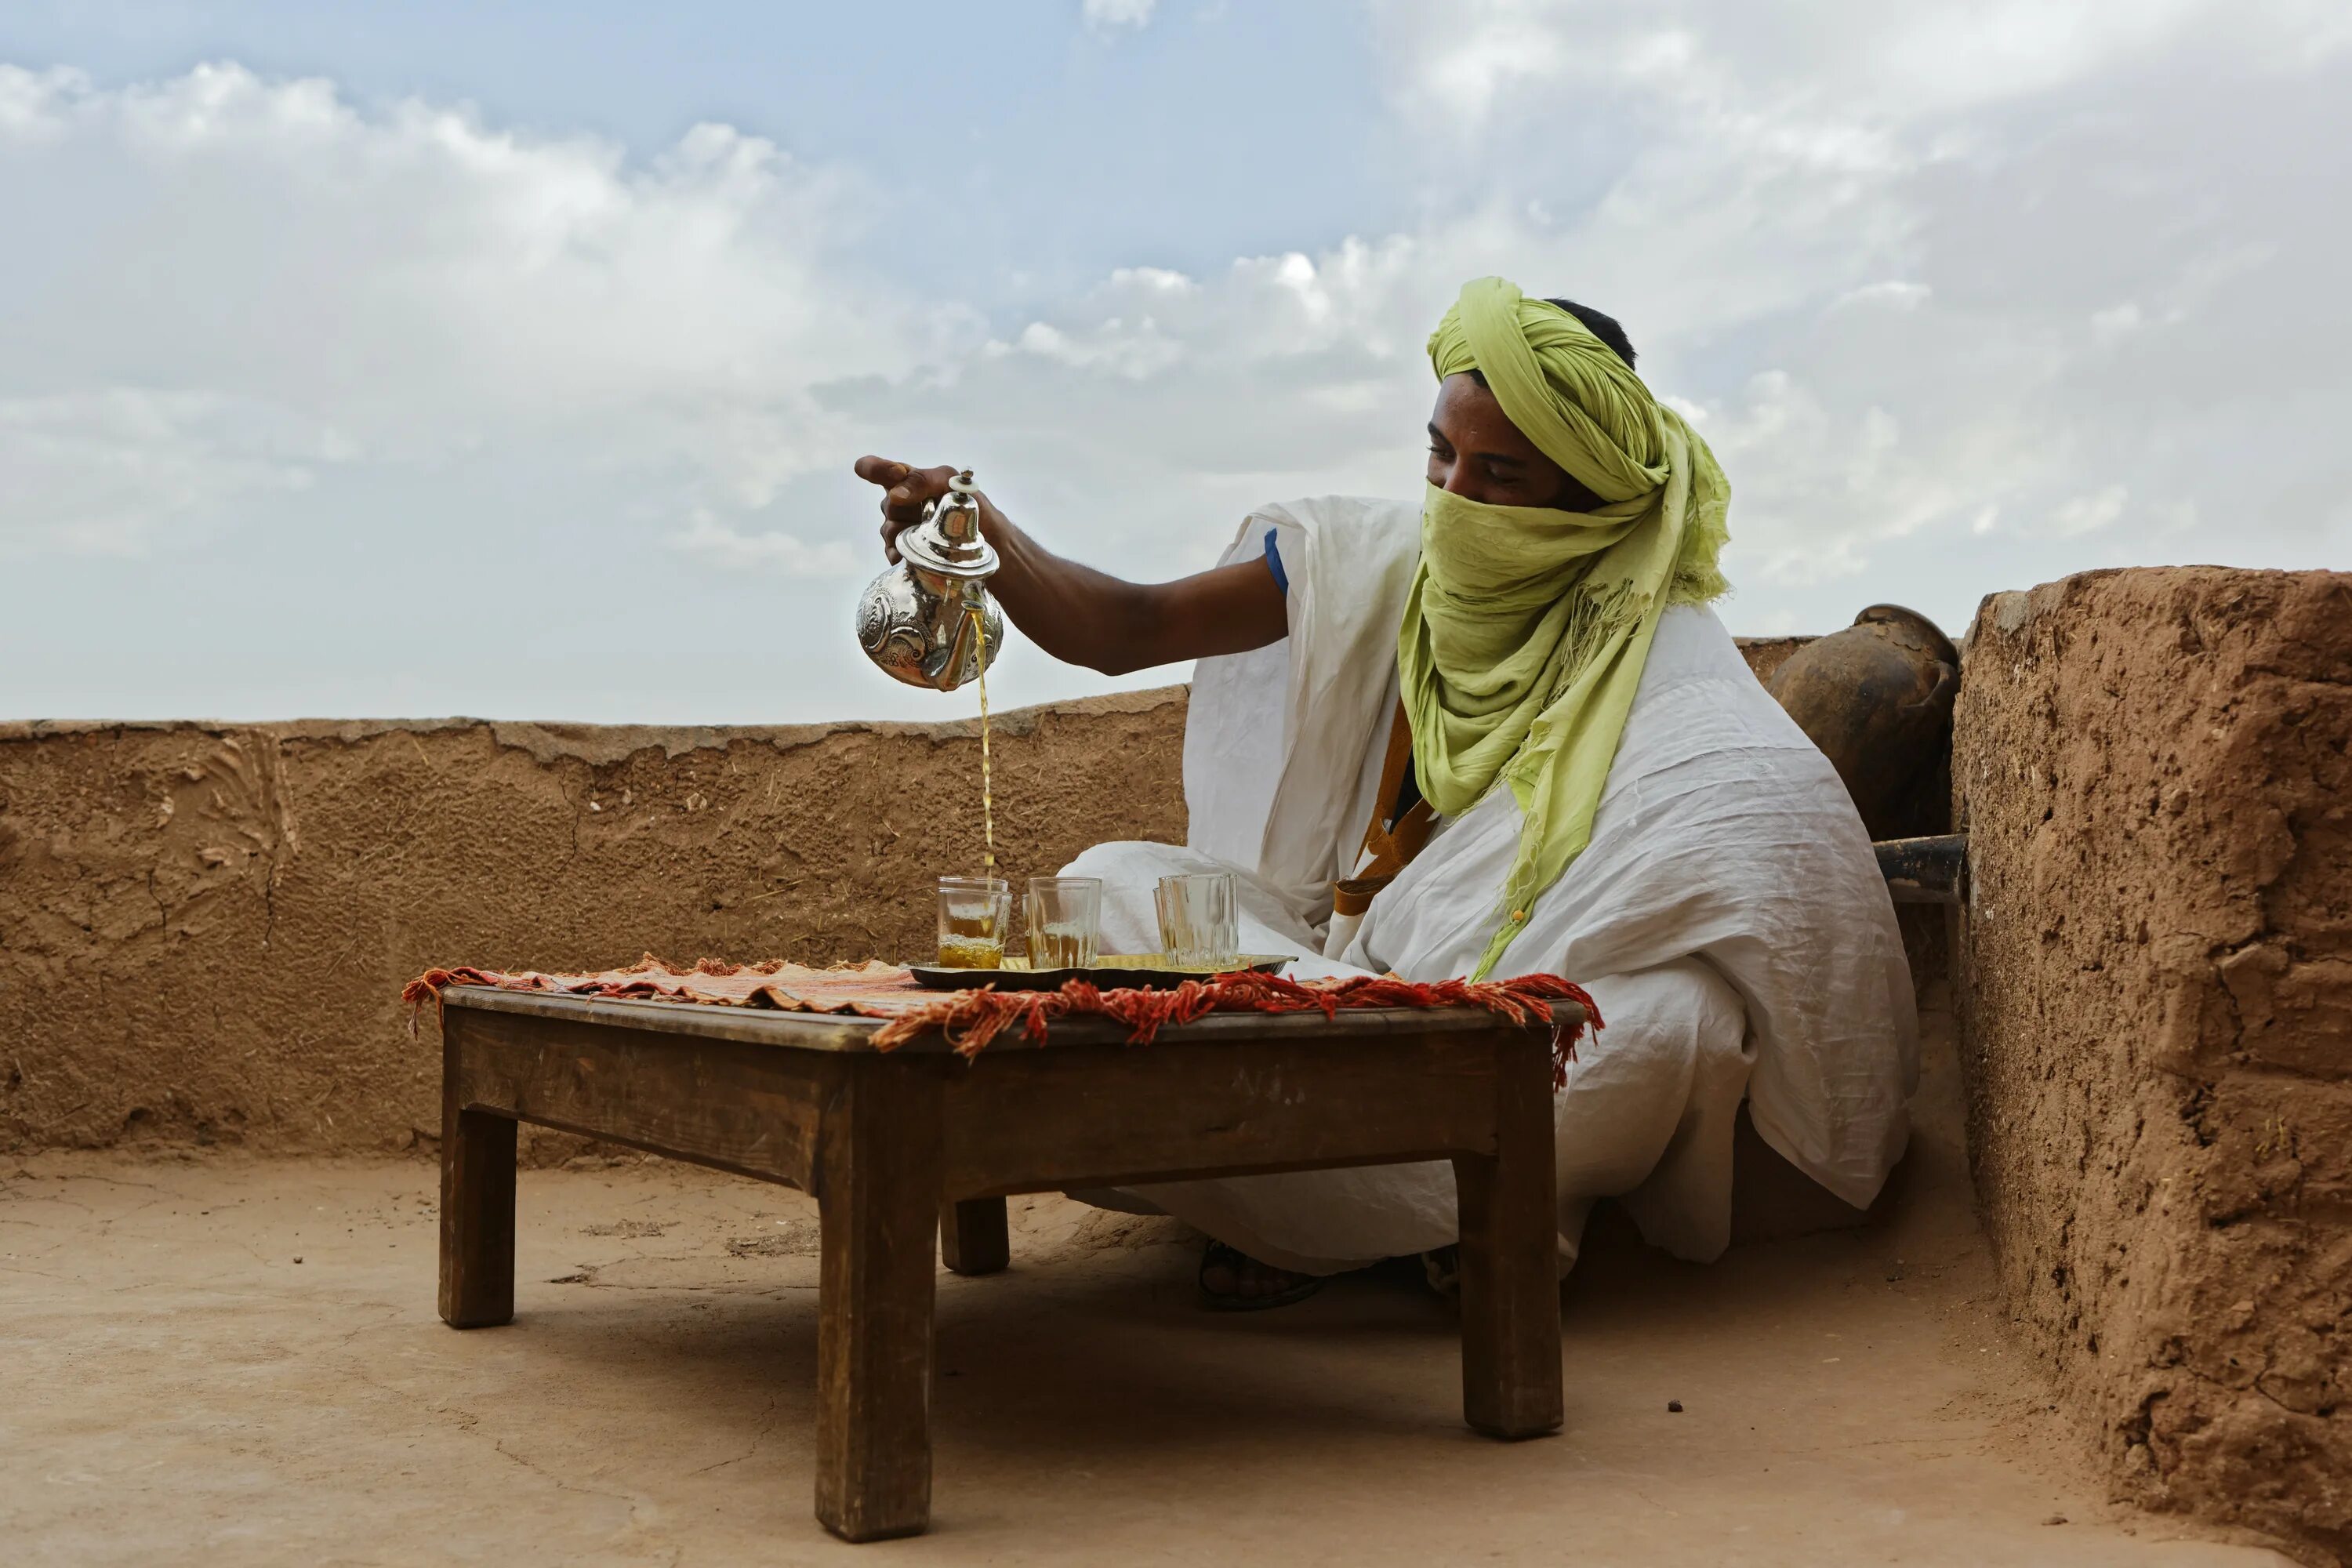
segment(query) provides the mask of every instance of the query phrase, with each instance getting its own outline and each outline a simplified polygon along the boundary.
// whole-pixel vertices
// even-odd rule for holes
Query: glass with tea
[[[999,878],[959,876],[940,878],[938,892],[939,965],[943,968],[995,969],[1002,967],[1005,941],[1011,926],[1011,899],[1009,883]]]
[[[1102,883],[1098,878],[1030,878],[1024,899],[1024,913],[1029,963],[1033,970],[1092,967],[1097,958]]]

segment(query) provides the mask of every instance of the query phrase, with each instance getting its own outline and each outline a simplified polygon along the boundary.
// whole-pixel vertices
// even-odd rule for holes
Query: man
[[[1171,584],[1131,584],[1051,555],[984,501],[982,525],[1003,558],[992,588],[1012,620],[1051,655],[1110,673],[1197,658],[1185,742],[1188,845],[1104,844],[1067,868],[1105,880],[1103,942],[1113,949],[1157,946],[1150,889],[1171,871],[1230,868],[1241,882],[1244,949],[1298,954],[1293,973],[1391,972],[1410,980],[1551,971],[1584,984],[1607,1024],[1582,1049],[1555,1105],[1563,1268],[1597,1197],[1618,1196],[1651,1241],[1683,1258],[1711,1259],[1728,1243],[1733,1121],[1743,1097],[1765,1141],[1848,1204],[1868,1205],[1905,1146],[1916,1063],[1914,1001],[1892,908],[1863,826],[1833,769],[1751,676],[1708,603],[1719,596],[1728,485],[1702,439],[1642,383],[1618,323],[1571,301],[1531,300],[1500,279],[1468,283],[1429,342],[1438,387],[1422,504],[1331,497],[1267,507],[1246,521],[1220,567]],[[1452,1167],[1437,1163],[1159,1184],[1092,1200],[1173,1213],[1214,1237],[1200,1279],[1212,1306],[1275,1306],[1308,1293],[1325,1275],[1392,1256],[1440,1257],[1455,1237]],[[884,488],[885,546],[943,492],[950,472],[866,458],[856,471]]]

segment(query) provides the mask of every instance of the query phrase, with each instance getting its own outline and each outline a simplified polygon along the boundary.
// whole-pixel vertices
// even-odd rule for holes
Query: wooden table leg
[[[445,1020],[439,1247],[439,1314],[451,1327],[470,1328],[508,1324],[513,1317],[517,1122],[509,1118],[461,1108],[458,1093],[461,1026],[454,1016]]]
[[[943,1204],[939,1214],[942,1260],[947,1268],[961,1275],[977,1276],[1001,1271],[1009,1265],[1009,1227],[1005,1199],[1000,1196]]]
[[[816,1173],[822,1236],[818,1351],[817,1518],[828,1530],[852,1542],[919,1533],[929,1523],[931,1459],[929,1429],[937,1233],[940,1202],[940,1124],[938,1084],[919,1062],[874,1058],[853,1061],[839,1095],[824,1110]]]
[[[1465,1420],[1476,1430],[1509,1439],[1556,1432],[1564,1417],[1557,1255],[1557,1203],[1549,1042],[1523,1037],[1497,1043],[1498,1134],[1496,1155],[1455,1157],[1461,1258],[1460,1284]]]

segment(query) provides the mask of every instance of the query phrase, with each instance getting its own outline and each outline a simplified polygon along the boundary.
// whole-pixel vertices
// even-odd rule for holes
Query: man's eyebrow
[[[1527,459],[1506,454],[1480,452],[1470,455],[1483,461],[1510,465],[1516,467],[1526,467]],[[1433,421],[1426,427],[1427,433],[1433,440],[1444,445],[1452,445]]]

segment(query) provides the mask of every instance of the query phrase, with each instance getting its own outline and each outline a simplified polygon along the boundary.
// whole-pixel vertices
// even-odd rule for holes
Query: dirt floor
[[[992,1279],[940,1278],[935,1530],[923,1540],[849,1548],[826,1538],[810,1516],[816,1273],[814,1206],[796,1193],[659,1163],[586,1161],[522,1176],[517,1322],[460,1334],[435,1318],[435,1170],[424,1162],[272,1162],[208,1152],[27,1155],[0,1183],[0,1532],[12,1563],[2000,1563],[2245,1566],[2285,1560],[2174,1520],[2107,1507],[2000,1315],[1961,1171],[1950,1057],[1931,1057],[1925,1128],[1889,1216],[1870,1229],[1744,1247],[1704,1268],[1648,1253],[1605,1215],[1564,1295],[1568,1425],[1559,1436],[1506,1447],[1461,1426],[1455,1331],[1447,1309],[1404,1275],[1352,1276],[1290,1310],[1222,1317],[1192,1306],[1192,1246],[1167,1223],[1098,1213],[1057,1198],[1014,1201],[1014,1268]]]

